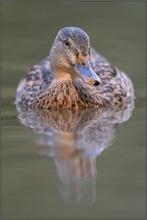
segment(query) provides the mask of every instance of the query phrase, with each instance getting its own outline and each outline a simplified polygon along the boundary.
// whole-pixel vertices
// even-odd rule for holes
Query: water
[[[145,18],[144,3],[108,2],[55,3],[47,2],[42,3],[20,2],[2,2],[2,9],[2,99],[2,185],[2,218],[57,218],[112,218],[145,218],[145,213]],[[37,112],[30,112],[18,113],[14,104],[16,88],[19,81],[31,66],[37,63],[47,55],[58,30],[63,27],[73,25],[83,28],[89,35],[93,47],[118,67],[126,72],[132,80],[134,85],[136,98],[133,112],[126,108],[122,113],[118,109],[117,113],[110,110],[106,112],[71,112],[50,114]],[[118,125],[118,118],[123,120]],[[97,117],[101,118],[97,124]]]

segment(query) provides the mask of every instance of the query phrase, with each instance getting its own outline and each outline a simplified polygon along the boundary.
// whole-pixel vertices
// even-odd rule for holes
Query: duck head
[[[101,81],[90,65],[90,43],[88,35],[81,29],[76,27],[68,27],[61,29],[58,33],[51,48],[50,55],[51,71],[55,79],[60,80],[73,80],[77,78],[78,77],[82,78],[85,83],[92,85],[99,85]]]

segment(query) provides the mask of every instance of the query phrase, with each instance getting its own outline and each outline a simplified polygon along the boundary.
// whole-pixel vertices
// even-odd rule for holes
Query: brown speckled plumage
[[[61,29],[54,42],[49,56],[48,56],[41,62],[28,71],[27,75],[20,82],[17,89],[16,98],[16,103],[21,106],[43,109],[55,109],[88,108],[115,106],[123,105],[123,103],[130,102],[134,97],[134,91],[132,83],[128,76],[108,62],[105,58],[98,54],[94,49],[90,47],[88,35],[80,29],[75,27]],[[80,63],[83,71],[86,66],[90,64],[92,68],[101,81],[99,84],[98,78],[94,77],[92,82],[90,78],[84,78],[80,76],[76,68],[77,63]],[[91,59],[86,63],[85,59]]]

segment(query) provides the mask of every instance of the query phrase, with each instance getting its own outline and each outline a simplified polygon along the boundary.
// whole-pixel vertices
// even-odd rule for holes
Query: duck
[[[90,46],[90,40],[88,34],[80,28],[71,26],[63,28],[58,32],[53,43],[48,56],[43,59],[40,63],[35,65],[29,69],[25,76],[21,80],[18,85],[16,92],[16,104],[21,107],[29,108],[57,110],[64,109],[74,109],[110,107],[121,106],[132,101],[134,97],[134,90],[132,81],[127,74],[120,70],[112,64],[104,57],[98,53],[94,48]]]

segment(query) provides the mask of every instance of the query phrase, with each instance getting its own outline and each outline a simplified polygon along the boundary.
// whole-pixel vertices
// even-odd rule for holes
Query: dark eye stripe
[[[76,49],[75,52],[77,59],[79,54],[79,53]]]

